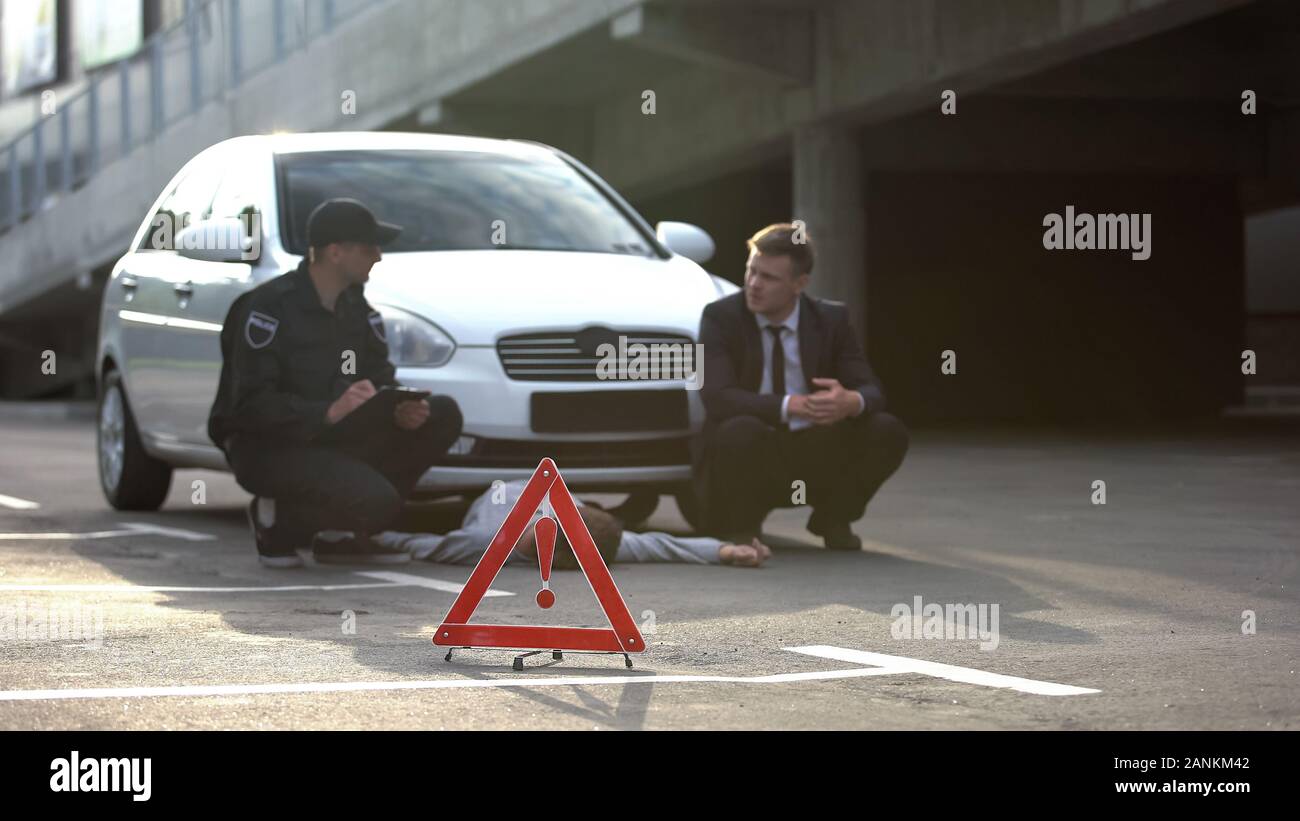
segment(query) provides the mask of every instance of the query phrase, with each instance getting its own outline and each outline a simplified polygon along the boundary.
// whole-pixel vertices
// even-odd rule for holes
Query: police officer
[[[381,257],[380,246],[397,238],[401,227],[378,221],[365,205],[353,199],[331,199],[318,206],[308,218],[308,255],[298,267],[242,294],[230,307],[221,335],[223,362],[218,392],[209,416],[208,435],[224,452],[239,484],[254,495],[247,512],[261,563],[271,567],[300,567],[299,548],[311,547],[316,561],[340,563],[393,563],[409,560],[409,555],[370,537],[390,527],[421,474],[461,435],[462,417],[456,402],[446,395],[398,403],[392,416],[340,441],[321,442],[318,437],[386,386],[398,386],[388,352],[382,318],[367,302],[362,292],[372,267]]]

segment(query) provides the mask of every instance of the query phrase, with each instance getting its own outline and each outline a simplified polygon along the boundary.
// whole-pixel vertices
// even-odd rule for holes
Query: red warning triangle
[[[436,632],[433,641],[436,645],[454,647],[516,649],[541,649],[622,653],[644,652],[644,640],[591,537],[572,497],[552,459],[543,458]],[[549,495],[550,504],[588,582],[610,624],[610,628],[582,628],[518,625],[469,625],[468,621],[543,501]]]

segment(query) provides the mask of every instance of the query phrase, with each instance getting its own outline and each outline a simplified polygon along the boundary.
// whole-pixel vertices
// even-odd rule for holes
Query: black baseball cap
[[[308,246],[319,247],[338,242],[359,242],[376,245],[382,245],[392,241],[401,233],[402,227],[377,220],[372,212],[358,200],[349,198],[336,198],[324,201],[312,211],[307,222]]]

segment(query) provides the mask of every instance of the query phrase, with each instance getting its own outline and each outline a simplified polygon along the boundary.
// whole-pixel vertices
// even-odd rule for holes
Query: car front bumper
[[[528,478],[542,457],[554,458],[571,489],[622,491],[652,487],[668,488],[689,480],[691,473],[688,440],[702,426],[704,413],[697,392],[683,390],[684,383],[667,381],[567,382],[513,380],[506,376],[494,347],[460,347],[446,365],[438,368],[400,368],[396,376],[402,384],[450,396],[459,404],[463,419],[462,442],[421,477],[415,493],[428,496],[482,490],[497,480]],[[530,417],[533,393],[563,393],[640,391],[681,389],[686,396],[689,428],[681,429],[587,433],[536,433]],[[611,427],[618,427],[618,420],[611,420]]]

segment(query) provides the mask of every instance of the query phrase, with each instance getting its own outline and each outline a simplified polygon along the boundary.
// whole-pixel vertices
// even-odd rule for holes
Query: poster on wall
[[[57,0],[3,0],[0,10],[0,79],[6,97],[55,81],[58,69],[57,48]]]
[[[76,41],[80,62],[83,68],[90,69],[127,57],[139,50],[142,44],[144,23],[143,0],[114,0],[110,3],[92,2],[77,2],[74,7]]]

